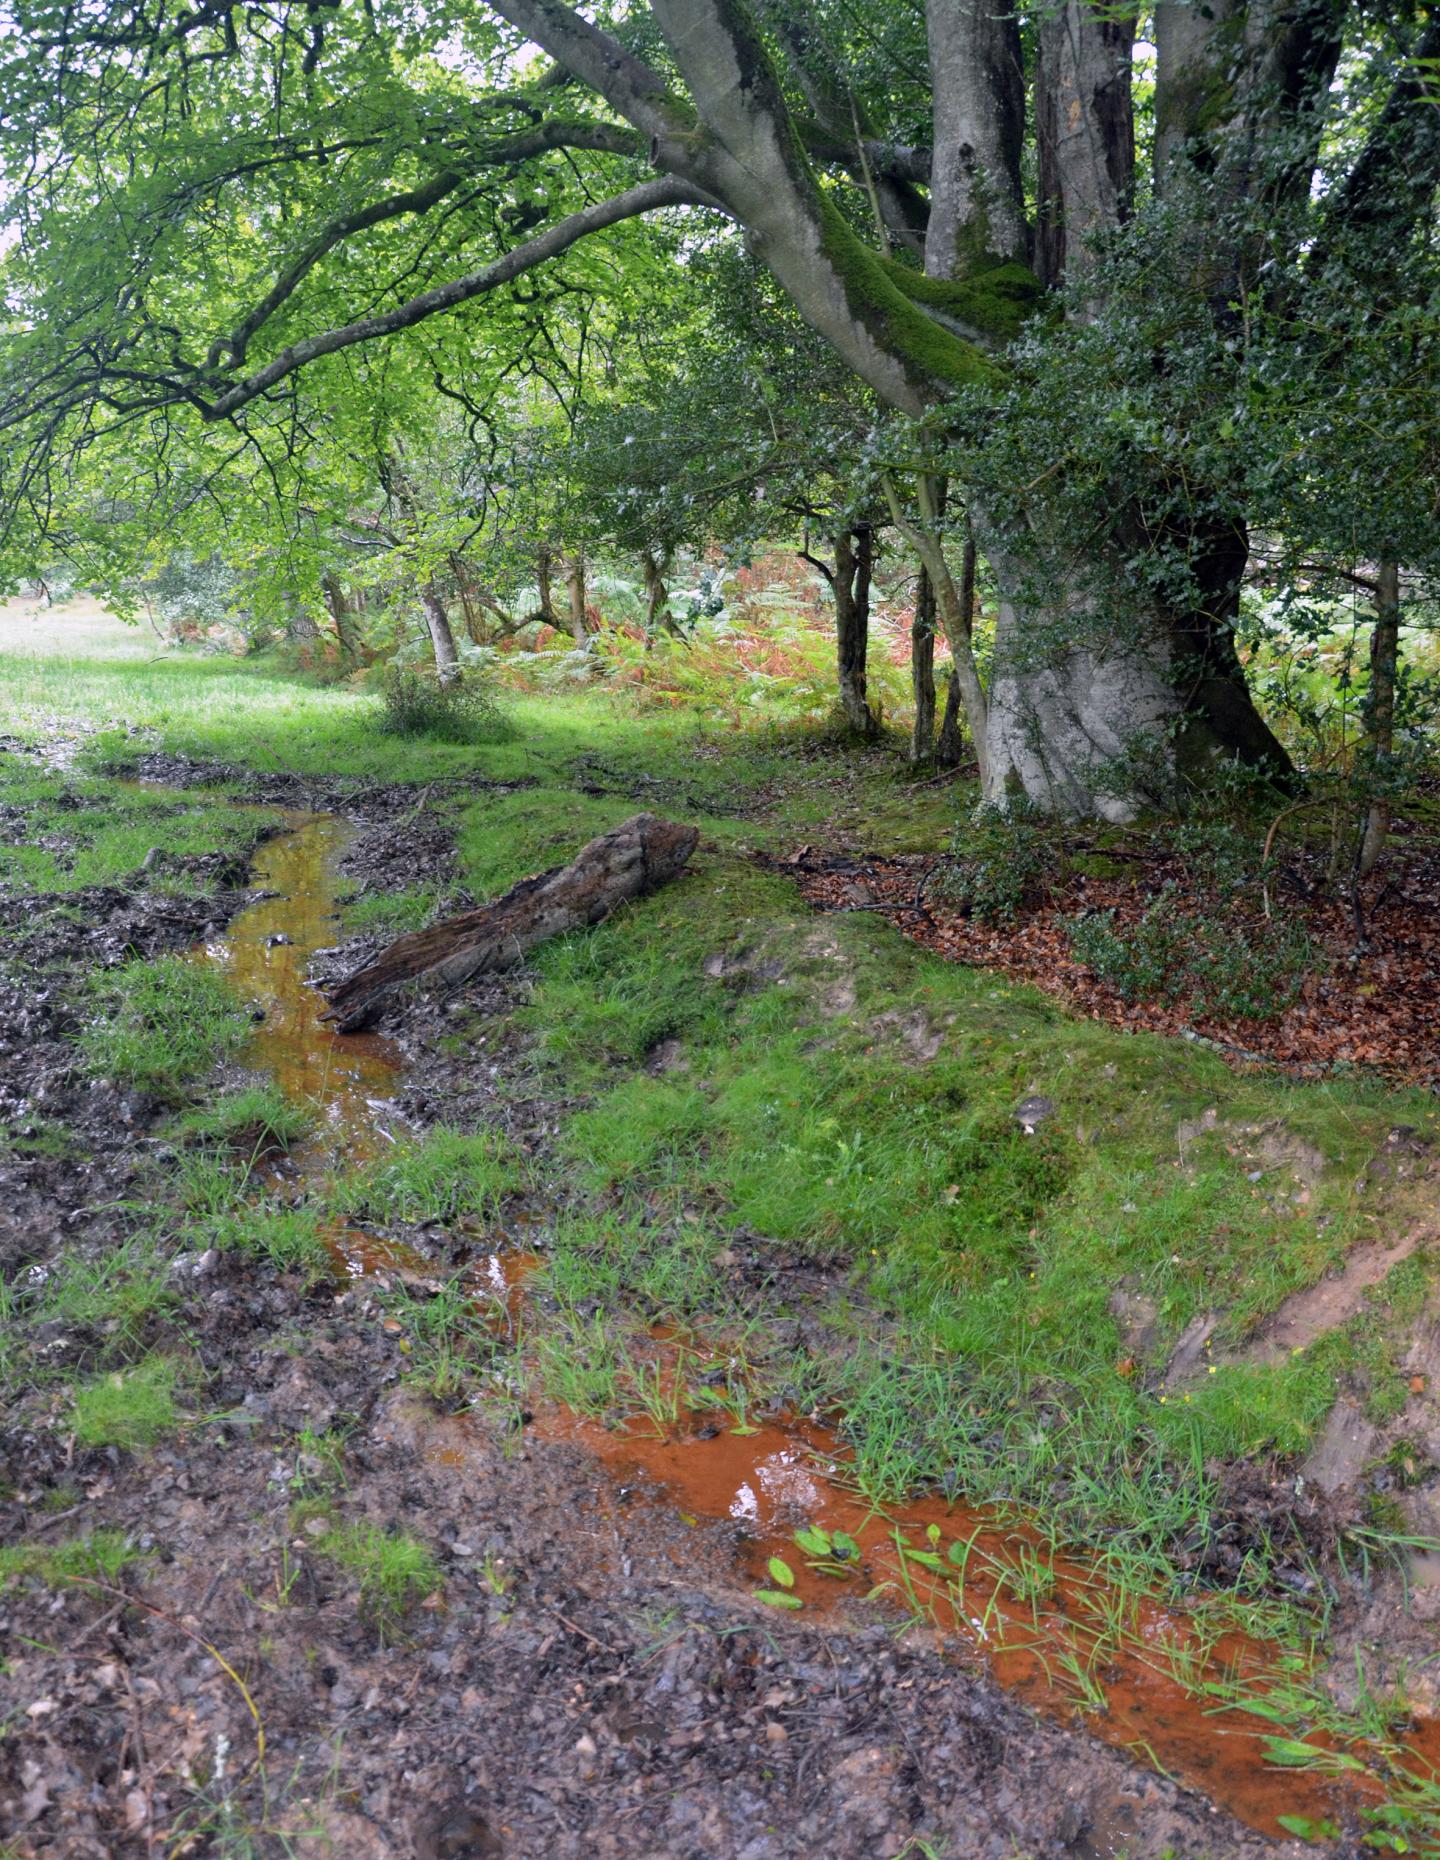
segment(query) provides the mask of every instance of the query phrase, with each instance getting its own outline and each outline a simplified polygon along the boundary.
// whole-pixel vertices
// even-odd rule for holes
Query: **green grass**
[[[174,1312],[176,1296],[167,1279],[168,1261],[148,1235],[129,1235],[104,1252],[65,1250],[53,1261],[35,1287],[17,1291],[15,1322],[22,1337],[31,1326],[59,1325],[90,1339],[90,1359],[122,1363],[138,1352],[157,1326]]]
[[[223,1143],[252,1154],[271,1148],[287,1149],[307,1133],[314,1121],[311,1112],[291,1101],[275,1085],[251,1085],[220,1096],[204,1106],[186,1113],[178,1122],[177,1133],[183,1140],[215,1145]]]
[[[113,1530],[99,1530],[90,1535],[50,1544],[35,1543],[0,1546],[0,1589],[23,1579],[33,1579],[55,1588],[86,1580],[114,1585],[127,1568],[142,1560],[141,1553],[134,1549],[125,1533]]]
[[[11,752],[0,752],[0,807],[16,810],[9,819],[0,814],[0,883],[17,890],[61,894],[87,887],[141,884],[156,891],[194,892],[203,886],[178,863],[185,858],[224,850],[241,857],[262,835],[273,816],[262,810],[236,806],[220,796],[160,791],[52,770]],[[157,855],[142,872],[150,854]]]
[[[180,1368],[171,1357],[151,1355],[129,1369],[104,1374],[76,1387],[69,1425],[80,1445],[87,1447],[115,1446],[126,1449],[145,1448],[180,1424],[175,1397]]]
[[[309,1206],[287,1206],[266,1200],[217,1214],[204,1225],[202,1232],[207,1243],[223,1251],[235,1251],[264,1261],[278,1271],[298,1271],[316,1282],[332,1270],[331,1257],[325,1241],[326,1220],[320,1209]]]
[[[352,932],[373,931],[395,936],[422,928],[444,912],[445,906],[435,887],[420,886],[393,893],[377,892],[355,898],[342,906],[345,926]]]
[[[409,1223],[442,1222],[464,1218],[493,1219],[503,1198],[523,1188],[527,1179],[526,1160],[508,1137],[497,1131],[465,1132],[437,1127],[421,1138],[400,1143],[377,1162],[336,1182],[330,1204],[339,1216]]]
[[[370,1522],[351,1522],[335,1526],[315,1541],[316,1549],[358,1580],[361,1608],[383,1629],[394,1628],[410,1608],[442,1586],[441,1572],[427,1546],[407,1533],[384,1529]]]
[[[248,1020],[226,982],[215,970],[187,957],[168,955],[149,961],[132,961],[92,979],[86,1020],[77,1041],[83,1064],[92,1075],[135,1088],[170,1104],[182,1102],[190,1085],[226,1055],[238,1049],[248,1033]]]
[[[941,851],[965,796],[916,780],[885,747],[855,757],[810,727],[712,720],[705,705],[647,712],[607,689],[507,698],[518,735],[500,744],[380,739],[375,696],[303,686],[274,663],[176,657],[145,667],[116,647],[110,658],[0,660],[0,684],[23,731],[55,715],[81,726],[132,727],[167,747],[246,765],[376,781],[457,782],[458,884],[482,898],[571,855],[583,841],[643,806],[696,822],[704,838],[684,878],[591,931],[554,941],[532,958],[533,991],[506,1024],[527,1046],[500,1084],[564,1104],[557,1131],[525,1156],[500,1134],[439,1130],[335,1180],[318,1210],[255,1205],[242,1153],[272,1126],[222,1103],[189,1120],[169,1191],[200,1231],[283,1266],[318,1270],[324,1216],[404,1223],[494,1222],[520,1190],[544,1201],[548,1257],[518,1343],[481,1324],[464,1293],[395,1301],[410,1378],[444,1401],[484,1392],[499,1352],[513,1349],[547,1392],[591,1413],[647,1415],[657,1427],[689,1399],[743,1414],[764,1398],[833,1416],[853,1454],[853,1478],[889,1505],[927,1486],[1033,1516],[1056,1541],[1088,1544],[1126,1591],[1169,1584],[1168,1549],[1212,1515],[1218,1463],[1305,1450],[1342,1385],[1387,1420],[1404,1398],[1395,1363],[1433,1277],[1417,1257],[1343,1329],[1285,1364],[1223,1367],[1190,1387],[1165,1390],[1158,1374],[1185,1325],[1213,1311],[1225,1349],[1364,1238],[1409,1218],[1408,1188],[1356,1189],[1365,1163],[1395,1123],[1440,1130],[1433,1099],[1351,1077],[1304,1085],[1234,1071],[1202,1048],[1073,1019],[1039,992],[929,956],[874,915],[814,916],[785,879],[745,856],[810,839],[864,848]],[[1241,1132],[1276,1120],[1325,1156],[1324,1173],[1303,1202],[1282,1172],[1250,1182]],[[445,903],[420,885],[351,902],[345,926],[388,932],[419,926]],[[686,1386],[669,1393],[656,1379],[652,1325],[677,1326],[697,1340]],[[1117,1283],[1153,1304],[1156,1336],[1139,1362],[1109,1307]],[[1011,1115],[1020,1098],[1049,1095],[1057,1114],[1028,1138]],[[1181,1145],[1177,1128],[1211,1106],[1216,1128]],[[458,1018],[448,1038],[455,1053],[485,1027]],[[748,1248],[770,1264],[746,1278],[733,1265]],[[124,758],[136,739],[105,738],[98,755]],[[350,1554],[372,1556],[367,1526]]]

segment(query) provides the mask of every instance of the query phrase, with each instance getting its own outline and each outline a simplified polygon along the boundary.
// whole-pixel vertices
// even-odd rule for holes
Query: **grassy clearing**
[[[740,1429],[764,1403],[831,1414],[853,1451],[852,1478],[867,1498],[892,1507],[926,1487],[1040,1520],[1046,1554],[1086,1544],[1125,1610],[1145,1588],[1178,1595],[1172,1546],[1209,1529],[1225,1464],[1306,1449],[1342,1387],[1384,1422],[1404,1412],[1403,1345],[1435,1288],[1427,1257],[1408,1260],[1350,1322],[1278,1366],[1228,1364],[1172,1390],[1160,1375],[1175,1341],[1196,1318],[1219,1316],[1218,1345],[1230,1344],[1362,1241],[1409,1225],[1411,1189],[1360,1184],[1394,1124],[1440,1134],[1434,1100],[1345,1076],[1305,1086],[1232,1070],[1203,1049],[1073,1019],[1037,992],[920,952],[872,914],[817,918],[745,852],[791,845],[823,820],[830,841],[910,850],[943,847],[954,823],[955,796],[913,783],[884,749],[844,760],[814,733],[709,728],[692,714],[642,714],[606,692],[514,700],[515,740],[481,745],[375,739],[373,697],[301,687],[262,665],[182,660],[146,671],[118,659],[69,682],[49,663],[8,670],[24,716],[129,717],[170,747],[265,766],[420,782],[457,774],[475,784],[457,813],[460,884],[482,897],[556,861],[642,804],[698,822],[705,837],[686,877],[604,925],[536,953],[533,992],[514,1020],[531,1046],[526,1082],[571,1105],[543,1155],[528,1158],[496,1134],[439,1130],[333,1182],[316,1208],[253,1204],[246,1149],[287,1134],[275,1106],[223,1101],[187,1118],[168,1187],[192,1233],[288,1270],[322,1271],[328,1217],[403,1223],[492,1222],[518,1192],[543,1193],[549,1225],[546,1261],[518,1339],[457,1293],[390,1299],[410,1380],[440,1401],[514,1399],[527,1382],[583,1411],[669,1431],[696,1408]],[[358,1577],[367,1608],[392,1616],[439,1581],[423,1545],[364,1526],[332,1527],[319,1546]],[[1270,1602],[1258,1557],[1213,1622],[1287,1636],[1299,1659],[1324,1618]],[[443,902],[421,886],[349,905],[348,927],[414,928]],[[1324,1158],[1314,1181],[1250,1167],[1245,1151],[1257,1127],[1275,1127]],[[1111,1308],[1117,1286],[1154,1313],[1148,1342],[1137,1342]],[[1044,1561],[1005,1573],[1012,1595],[1044,1594]],[[1056,1109],[1028,1136],[1014,1107],[1039,1093]],[[686,1338],[662,1362],[652,1325]],[[526,782],[507,794],[478,790],[485,781]]]
[[[221,1059],[239,1049],[249,1030],[247,1017],[222,976],[191,958],[173,955],[132,962],[92,978],[88,1019],[77,1040],[82,1063],[92,1075],[138,1089],[171,1104],[183,1103],[189,1087]]]

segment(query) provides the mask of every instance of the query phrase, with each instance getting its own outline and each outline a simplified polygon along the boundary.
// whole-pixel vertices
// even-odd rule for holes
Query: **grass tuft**
[[[224,979],[212,969],[180,956],[163,956],[150,961],[131,961],[118,970],[97,976],[91,986],[90,1018],[78,1038],[82,1059],[90,1074],[139,1089],[167,1103],[182,1103],[188,1086],[244,1041],[249,1025]]]
[[[75,1388],[70,1426],[82,1447],[146,1448],[179,1424],[175,1395],[179,1369],[172,1358],[153,1354],[127,1370],[104,1374]]]

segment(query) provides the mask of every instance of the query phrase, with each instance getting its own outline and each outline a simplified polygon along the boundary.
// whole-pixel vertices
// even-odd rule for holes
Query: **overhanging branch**
[[[483,268],[430,289],[391,309],[309,337],[286,348],[267,364],[208,403],[196,401],[209,421],[228,417],[300,369],[326,355],[399,332],[489,292],[546,262],[587,236],[625,220],[675,205],[718,207],[716,201],[691,185],[669,177],[646,182],[573,214]]]

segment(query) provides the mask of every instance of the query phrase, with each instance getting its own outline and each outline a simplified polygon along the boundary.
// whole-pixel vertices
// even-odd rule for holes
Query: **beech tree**
[[[488,317],[543,324],[547,296],[631,288],[633,269],[735,228],[813,328],[910,432],[886,472],[897,519],[914,529],[953,646],[963,628],[934,479],[947,475],[950,521],[966,520],[1000,591],[992,666],[962,688],[988,800],[1024,793],[1040,808],[1123,817],[1156,791],[1155,770],[1199,780],[1219,758],[1283,766],[1283,753],[1250,701],[1232,632],[1249,545],[1245,472],[1180,484],[1159,434],[1144,487],[1108,484],[1080,548],[1072,513],[1086,486],[1060,451],[1027,480],[996,483],[985,441],[1005,417],[1018,343],[1030,368],[1108,316],[1106,256],[1163,237],[1190,302],[1186,333],[1243,348],[1250,306],[1268,307],[1359,234],[1399,251],[1428,228],[1440,165],[1440,119],[1425,76],[1440,51],[1440,22],[1399,4],[1381,18],[1350,0],[1162,0],[1142,49],[1127,8],[1060,0],[1020,16],[989,1],[599,0],[582,12],[557,0],[337,0],[245,8],[224,0],[20,0],[6,42],[4,151],[19,242],[7,265],[12,328],[3,345],[4,499],[14,521],[45,528],[77,454],[187,419],[246,436],[283,427],[303,377],[355,346],[404,339],[439,317],[483,345]],[[1129,356],[1134,400],[1165,390],[1186,354],[1165,349]],[[1138,147],[1134,97],[1142,52],[1154,134]]]

